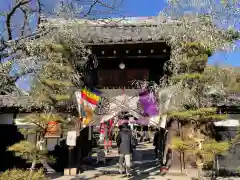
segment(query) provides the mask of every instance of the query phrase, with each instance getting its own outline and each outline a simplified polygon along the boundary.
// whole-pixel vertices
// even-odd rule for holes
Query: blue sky
[[[119,14],[126,17],[149,16],[154,16],[158,14],[165,6],[166,8],[166,4],[164,0],[125,0],[123,4],[121,5],[120,12],[114,15],[115,16],[119,16]],[[221,52],[216,52],[213,56],[209,58],[209,64],[219,64],[235,66],[240,66],[240,60],[237,59],[240,58],[240,53],[239,48],[238,48],[233,52],[229,53]],[[41,0],[44,5],[44,9],[49,12],[53,11],[54,7],[56,7],[56,6],[59,1],[60,0]],[[0,4],[0,12],[7,12],[11,5],[12,0],[3,0]],[[24,86],[26,90],[27,89],[29,88],[25,85],[29,83],[29,78],[23,78],[23,79],[18,82],[18,83],[21,87]],[[21,22],[21,20],[22,16],[18,14],[17,16],[14,16],[14,22]],[[4,19],[0,19],[0,33],[2,32],[3,28],[3,23],[2,23]],[[34,18],[32,18],[32,22],[34,25]],[[237,47],[238,47],[240,43],[237,42]],[[13,35],[17,36],[17,33]]]
[[[123,4],[122,4],[120,8],[120,12],[116,14],[113,15],[115,16],[119,16],[119,14],[123,15],[124,16],[154,16],[158,14],[162,9],[166,7],[166,5],[165,0],[125,0]],[[222,52],[218,52],[213,55],[213,57],[209,58],[209,63],[212,64],[218,63],[236,66],[240,66],[240,62],[238,59],[240,56],[239,47],[235,52],[227,53]],[[44,5],[45,10],[49,12],[52,12],[60,0],[41,0]],[[5,3],[1,2],[0,5],[0,12],[7,12],[7,11],[11,6],[11,2],[14,0],[4,0]],[[17,22],[22,22],[18,20],[21,19],[21,15],[18,15],[14,17],[14,21]],[[2,24],[0,19],[0,33],[3,28]],[[32,23],[34,23],[34,18],[32,18]]]

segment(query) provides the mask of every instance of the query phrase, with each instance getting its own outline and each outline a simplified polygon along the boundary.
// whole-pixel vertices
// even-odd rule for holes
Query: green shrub
[[[51,180],[45,176],[43,172],[43,170],[39,170],[31,172],[28,170],[13,169],[5,171],[1,174],[0,175],[0,180]]]

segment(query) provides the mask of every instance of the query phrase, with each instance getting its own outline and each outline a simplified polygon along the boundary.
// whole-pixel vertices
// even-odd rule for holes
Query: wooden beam
[[[167,42],[163,40],[159,40],[153,41],[155,40],[151,40],[147,41],[122,41],[118,42],[120,41],[116,42],[89,42],[83,43],[87,46],[91,46],[104,45],[110,45],[125,44],[152,44],[159,43],[163,43]]]
[[[142,55],[136,56],[127,56],[127,55],[123,57],[124,56],[102,56],[96,58],[98,59],[115,59],[120,58],[129,59],[144,58],[165,58],[170,57],[170,53],[169,55],[150,55],[146,56]]]

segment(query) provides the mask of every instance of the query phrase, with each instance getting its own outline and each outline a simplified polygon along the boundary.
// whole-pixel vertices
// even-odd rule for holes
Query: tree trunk
[[[182,156],[182,152],[180,152],[179,155],[180,165],[181,173],[183,173],[183,167]]]
[[[49,173],[53,173],[56,171],[52,168],[51,168],[47,162],[46,157],[42,159],[41,162],[43,166],[43,167],[48,173],[51,172]]]
[[[31,167],[30,171],[31,170],[32,172],[35,168],[37,163],[36,164],[36,160],[33,160]]]
[[[186,169],[185,158],[185,152],[182,153],[183,165],[183,169],[185,170]]]
[[[33,172],[35,169],[36,164],[36,160],[33,160],[30,170],[30,172]]]
[[[55,170],[50,167],[47,162],[47,157],[43,157],[43,159],[41,161],[42,164],[44,169],[48,172],[55,172]],[[39,149],[42,151],[46,148],[44,144],[45,144],[45,140],[43,137],[41,138],[40,139],[37,143],[39,144],[37,144]]]
[[[184,171],[186,169],[185,158],[185,151],[182,151],[182,155],[181,153],[182,157],[181,156],[182,160],[182,167]],[[184,140],[183,130],[182,126],[180,122],[178,122],[178,127],[180,134],[181,140]]]
[[[169,149],[169,145],[168,142],[166,142],[163,153],[163,164],[165,164],[167,160],[167,154]]]
[[[183,170],[187,169],[185,167],[185,157],[184,153],[186,152],[182,151],[180,153],[180,160],[181,172],[182,174]],[[183,138],[183,130],[182,126],[178,120],[178,128],[179,134],[181,138],[181,140],[185,140]]]
[[[197,159],[196,163],[198,171],[198,180],[202,180],[202,171],[203,163],[202,159],[201,154],[197,154]],[[202,142],[200,128],[198,128],[197,131],[197,139],[196,139],[198,146],[199,152],[202,148]]]
[[[202,164],[200,157],[197,157],[197,161],[196,165],[197,163],[198,176],[198,180],[202,180],[202,168],[201,164]]]
[[[30,175],[29,179],[32,179],[32,173],[34,172],[36,165],[36,160],[33,160],[32,163],[30,170]]]
[[[202,168],[200,167],[198,167],[198,180],[202,180],[202,174],[201,176],[202,172]]]

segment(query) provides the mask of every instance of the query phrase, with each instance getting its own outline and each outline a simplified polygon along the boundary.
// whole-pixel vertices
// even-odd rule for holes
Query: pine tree
[[[73,93],[77,90],[81,89],[83,85],[80,74],[84,68],[82,66],[88,59],[90,52],[86,50],[81,40],[81,29],[78,22],[74,25],[73,19],[79,16],[80,12],[84,17],[93,16],[92,11],[97,4],[101,4],[106,10],[111,9],[111,11],[118,7],[118,3],[112,4],[98,1],[91,4],[89,9],[85,9],[79,8],[79,2],[61,2],[58,11],[54,13],[57,17],[65,19],[68,25],[60,24],[56,27],[54,23],[41,23],[42,5],[39,0],[37,0],[38,12],[38,22],[39,32],[26,36],[24,32],[26,23],[21,29],[22,36],[16,41],[11,41],[6,49],[10,49],[8,46],[11,45],[12,52],[17,54],[17,58],[25,60],[29,58],[32,58],[40,70],[28,71],[28,69],[33,69],[24,63],[24,73],[13,78],[9,77],[9,71],[13,64],[8,65],[0,63],[0,94],[6,94],[16,89],[15,84],[16,80],[21,76],[34,72],[34,80],[32,90],[29,94],[30,98],[33,103],[27,107],[22,107],[26,110],[31,110],[33,104],[40,108],[40,113],[33,113],[22,121],[35,126],[31,130],[24,129],[20,129],[23,134],[38,134],[37,144],[32,144],[26,141],[19,142],[8,149],[16,153],[14,154],[32,162],[32,171],[36,163],[49,159],[47,155],[46,147],[44,147],[45,136],[49,128],[49,122],[56,122],[61,123],[63,129],[69,129],[73,124],[69,124],[67,120],[69,116],[64,115],[62,112],[66,110],[70,111],[68,115],[73,116],[71,109],[76,107],[71,104],[65,104],[73,99]],[[24,22],[28,20],[28,16],[32,11],[22,7],[31,4],[31,2],[21,0],[16,2],[10,12],[6,14],[6,27],[8,35],[8,40],[12,40],[11,18],[20,8],[24,15]],[[0,46],[0,51],[2,51],[2,41]],[[69,27],[68,21],[73,26]],[[33,39],[35,35],[37,39]]]
[[[35,145],[25,141],[20,142],[8,148],[10,151],[14,151],[16,155],[33,162],[31,168],[33,170],[36,164],[40,162],[45,164],[48,159],[54,159],[47,156],[47,149],[45,146],[46,135],[51,133],[50,129],[54,126],[61,125],[58,129],[61,133],[66,130],[73,127],[74,124],[68,121],[69,115],[76,119],[72,113],[72,109],[76,107],[70,102],[74,99],[73,95],[76,89],[81,88],[81,81],[80,76],[76,69],[77,69],[74,60],[78,59],[77,54],[74,50],[74,48],[81,52],[84,51],[84,46],[78,47],[72,42],[68,44],[67,42],[72,40],[66,32],[61,32],[61,36],[53,36],[53,38],[49,38],[49,36],[33,41],[27,42],[26,46],[30,47],[25,53],[39,59],[38,64],[41,68],[35,76],[32,89],[29,94],[31,99],[41,108],[39,113],[33,113],[22,120],[23,123],[25,123],[35,126],[30,129],[23,128],[19,130],[25,135],[32,134],[37,134],[37,141]],[[61,37],[62,42],[55,40]],[[55,125],[50,125],[49,122],[55,122]],[[70,114],[63,114],[67,111]],[[63,37],[67,39],[63,42]]]
[[[181,99],[184,99],[183,103],[180,109],[173,111],[168,112],[169,117],[184,123],[190,125],[186,136],[183,136],[183,139],[177,139],[173,140],[172,145],[173,149],[177,149],[179,151],[189,151],[196,156],[196,163],[198,170],[198,178],[202,180],[202,169],[204,165],[212,156],[222,152],[228,148],[229,144],[227,143],[219,143],[215,141],[211,138],[211,133],[207,129],[208,125],[215,121],[222,120],[226,119],[226,115],[221,114],[217,114],[217,109],[213,106],[213,102],[212,94],[218,93],[221,90],[223,90],[221,80],[217,77],[214,76],[214,72],[211,68],[206,68],[206,64],[209,56],[211,54],[211,50],[199,43],[188,43],[184,45],[182,50],[183,58],[179,67],[178,75],[171,78],[172,84],[178,84],[179,89],[179,93],[183,95]]]
[[[26,160],[27,160],[28,163],[32,163],[31,168],[31,170],[35,170],[34,169],[37,163],[42,163],[44,159],[48,161],[47,162],[53,163],[55,162],[55,158],[52,156],[47,156],[47,152],[48,153],[46,149],[41,149],[37,144],[36,147],[33,143],[23,140],[25,141],[20,141],[20,142],[13,145],[8,148],[8,151],[10,151],[14,152],[15,156],[20,157]]]

